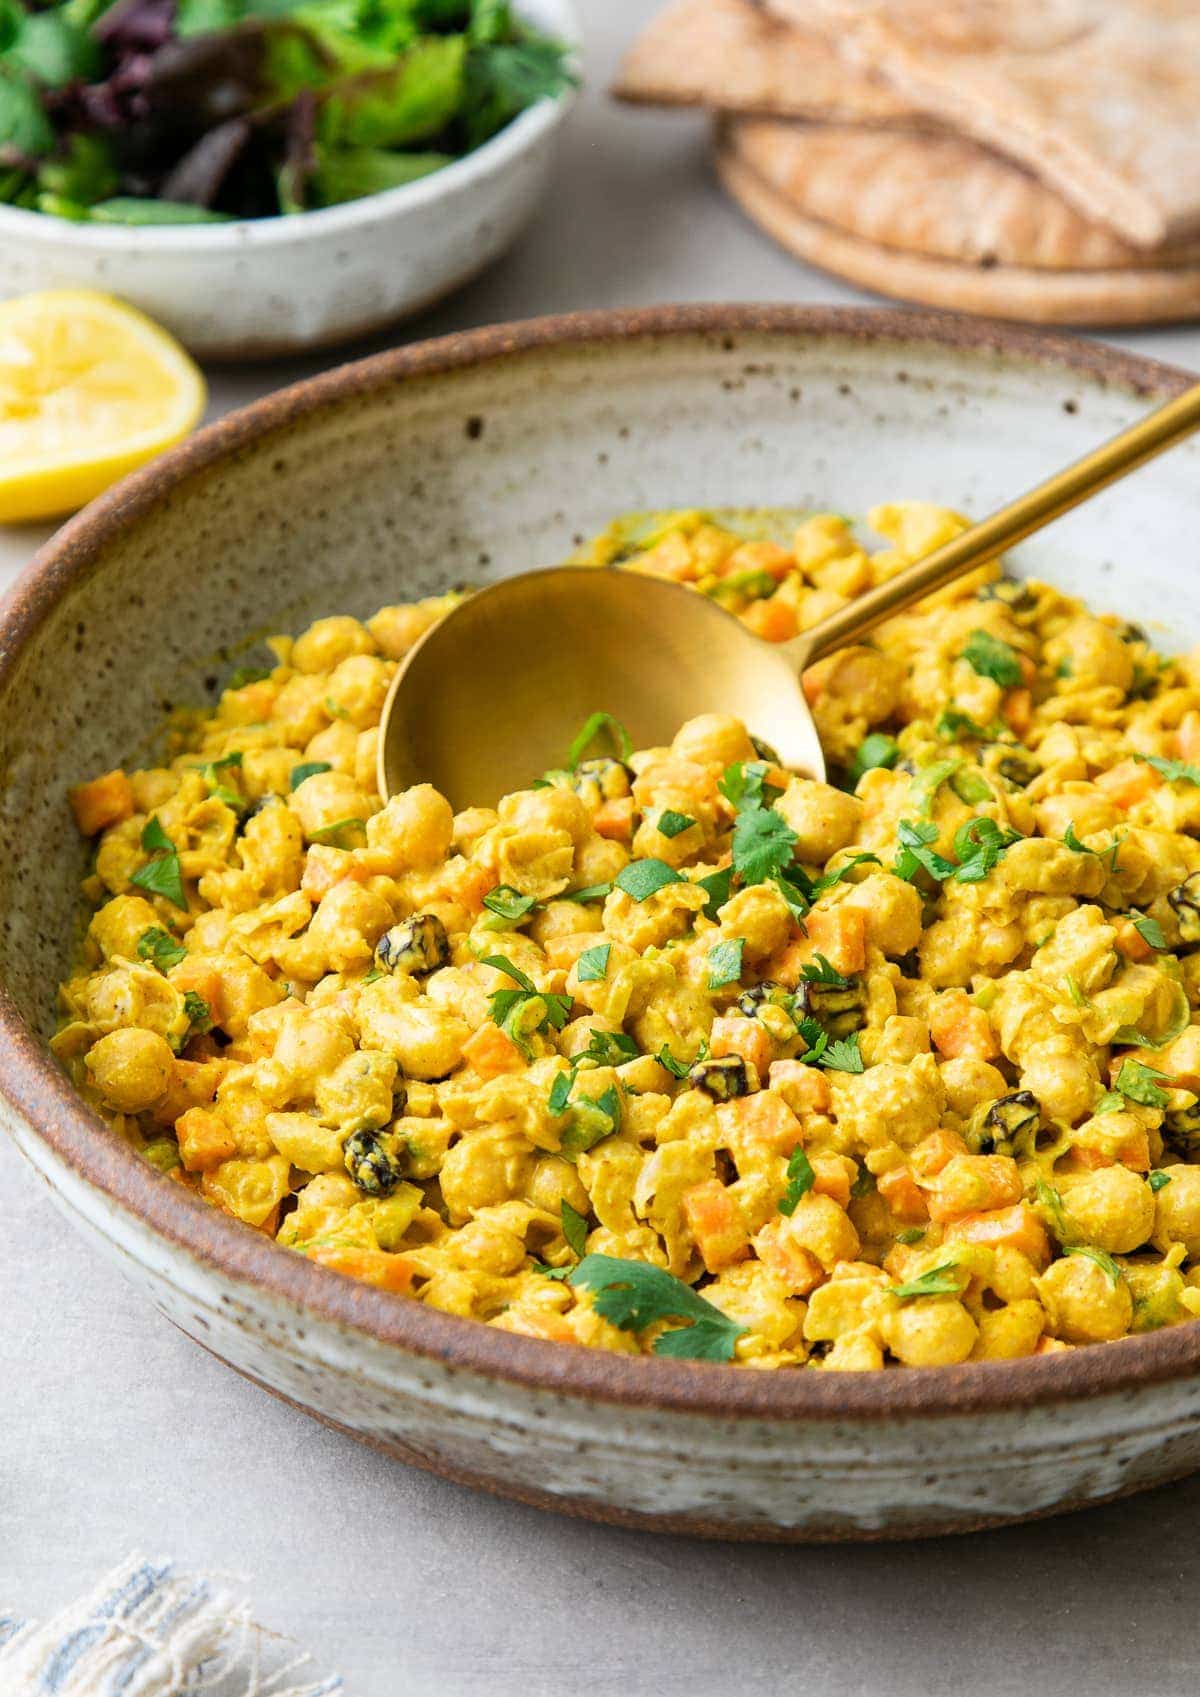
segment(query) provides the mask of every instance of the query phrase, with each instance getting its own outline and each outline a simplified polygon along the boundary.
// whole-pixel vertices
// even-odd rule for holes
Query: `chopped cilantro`
[[[915,1227],[909,1227],[896,1234],[895,1241],[906,1246],[910,1246],[923,1241],[926,1234],[925,1228]]]
[[[855,1032],[846,1037],[831,1041],[818,1058],[819,1064],[830,1070],[840,1071],[851,1074],[860,1074],[864,1072],[864,1065],[859,1046],[859,1034]]]
[[[563,1236],[571,1250],[582,1260],[586,1253],[586,1242],[588,1231],[586,1218],[575,1209],[564,1197],[560,1204],[560,1217]]]
[[[812,902],[811,892],[812,886],[806,875],[804,879],[805,889],[796,879],[777,874],[770,880],[782,896],[792,917],[802,923],[811,908]],[[793,868],[793,872],[798,871],[803,872],[803,868]]]
[[[789,1159],[786,1171],[788,1183],[784,1196],[779,1203],[779,1213],[790,1217],[794,1212],[800,1200],[815,1184],[815,1172],[803,1148],[798,1145]]]
[[[137,951],[139,958],[150,960],[159,971],[166,974],[186,957],[187,951],[184,945],[160,927],[150,927],[138,938]]]
[[[563,1155],[571,1160],[620,1129],[622,1112],[620,1096],[615,1086],[611,1085],[598,1097],[576,1096],[571,1101],[572,1120],[563,1135],[561,1147]]]
[[[186,912],[188,905],[184,889],[180,859],[173,842],[166,834],[156,815],[150,815],[143,828],[140,841],[143,851],[152,856],[148,863],[130,875],[130,882],[151,894],[160,896]]]
[[[691,1067],[688,1062],[677,1059],[671,1052],[668,1046],[664,1043],[658,1052],[656,1058],[659,1063],[675,1078],[681,1080],[687,1077]]]
[[[547,1106],[550,1113],[558,1117],[566,1110],[574,1078],[574,1070],[567,1070],[557,1073],[547,1098]]]
[[[1108,847],[1102,850],[1091,849],[1082,843],[1077,834],[1073,822],[1069,822],[1063,837],[1064,845],[1076,853],[1091,855],[1100,860],[1107,863],[1110,876],[1115,874],[1120,846],[1124,838],[1124,833],[1115,837]]]
[[[690,816],[672,809],[665,809],[658,818],[654,826],[660,834],[672,840],[696,824],[696,820]]]
[[[726,769],[718,784],[719,791],[736,810],[756,806],[767,808],[783,793],[780,788],[766,782],[767,773],[772,769],[770,763],[764,761],[736,762]]]
[[[1107,1091],[1102,1094],[1095,1105],[1094,1114],[1099,1115],[1124,1110],[1125,1100],[1121,1094],[1115,1091]]]
[[[798,839],[797,835],[782,816],[772,808],[755,805],[743,808],[738,814],[732,837],[733,868],[744,884],[757,884],[781,872],[791,862]]]
[[[1166,1108],[1169,1099],[1161,1084],[1170,1082],[1165,1075],[1142,1063],[1127,1058],[1122,1064],[1114,1082],[1117,1090],[1129,1100],[1144,1106],[1155,1108]]]
[[[549,1028],[561,1030],[570,1015],[571,1000],[569,996],[538,991],[532,980],[502,955],[483,957],[482,963],[508,975],[520,987],[516,990],[502,989],[489,994],[489,1017],[510,1039],[527,1060],[532,1054],[528,1039],[531,1035]]]
[[[1156,1193],[1172,1182],[1171,1175],[1161,1170],[1154,1170],[1149,1173],[1147,1182],[1152,1192]]]
[[[1166,758],[1136,754],[1134,759],[1151,766],[1170,782],[1183,782],[1194,785],[1200,785],[1200,766]]]
[[[312,761],[299,764],[292,768],[290,774],[290,788],[293,792],[311,777],[331,771],[332,767],[329,762],[321,761]]]
[[[844,988],[848,987],[850,981],[835,969],[823,954],[816,953],[813,962],[805,964],[800,971],[803,979],[809,983]]]
[[[708,988],[714,990],[740,981],[743,965],[744,939],[737,938],[718,943],[708,952]]]
[[[606,977],[611,949],[611,943],[606,942],[584,950],[578,958],[576,969],[579,983],[602,981]]]
[[[935,725],[935,734],[940,740],[953,741],[962,738],[977,741],[991,740],[986,730],[982,727],[967,713],[955,707],[951,706],[943,709]]]
[[[309,835],[311,842],[347,850],[365,846],[366,840],[366,827],[364,821],[356,817],[347,817],[311,831]]]
[[[1017,652],[1011,645],[981,628],[971,632],[960,657],[966,660],[978,675],[992,679],[1004,690],[1022,684],[1023,675]]]
[[[933,822],[900,820],[897,833],[900,849],[893,865],[893,873],[911,883],[919,869],[923,869],[936,881],[940,882],[952,876],[956,870],[955,864],[928,846],[939,837],[939,828]]]
[[[928,1269],[913,1279],[891,1287],[891,1294],[903,1300],[931,1296],[958,1295],[960,1287],[958,1263],[950,1261]]]
[[[685,882],[681,874],[659,859],[649,858],[632,861],[623,868],[614,881],[616,886],[635,901],[643,902],[659,890],[671,884]]]
[[[1135,929],[1151,949],[1164,952],[1168,946],[1159,921],[1134,909],[1131,912],[1131,919]]]
[[[251,684],[268,680],[272,674],[270,668],[244,666],[234,669],[225,688],[232,690],[239,690]]]
[[[962,759],[954,758],[931,763],[919,770],[913,778],[909,790],[909,799],[917,808],[921,818],[928,818],[932,811],[940,786],[954,776],[963,764]]]
[[[568,1278],[571,1270],[568,1266],[556,1268],[534,1260],[533,1265],[535,1271],[549,1280],[565,1282]]]
[[[720,908],[729,900],[732,893],[733,868],[729,866],[695,880],[697,886],[705,890],[708,898],[704,910],[705,916],[715,921],[718,916]]]
[[[957,882],[966,883],[978,882],[993,870],[1006,850],[1021,839],[1020,833],[1001,827],[989,817],[976,817],[959,827],[954,836],[954,851],[960,863],[952,875]]]
[[[572,892],[564,892],[555,899],[584,903],[606,898],[613,888],[612,881],[587,886]]]
[[[1065,1245],[1063,1251],[1064,1255],[1076,1255],[1085,1257],[1096,1263],[1107,1275],[1114,1286],[1119,1283],[1121,1276],[1121,1269],[1110,1254],[1098,1247],[1087,1245]]]
[[[824,873],[811,884],[811,900],[816,901],[821,896],[844,880],[856,867],[865,863],[880,864],[878,856],[869,852],[859,852],[850,856],[833,871]]]
[[[876,769],[892,769],[899,759],[901,751],[898,742],[886,733],[876,732],[869,735],[859,744],[848,769],[848,776],[851,788],[856,788],[859,781],[866,771]]]
[[[723,1313],[692,1288],[663,1269],[644,1263],[603,1255],[587,1255],[567,1278],[572,1287],[592,1290],[594,1310],[621,1330],[639,1331],[664,1320],[680,1320],[686,1324],[664,1332],[655,1339],[653,1353],[676,1358],[727,1362],[733,1359],[736,1342],[749,1329]]]
[[[590,1032],[588,1047],[575,1057],[575,1062],[590,1061],[597,1065],[618,1066],[638,1057],[639,1051],[636,1041],[624,1032],[609,1032],[594,1028]]]
[[[573,740],[567,753],[566,769],[573,772],[581,761],[590,745],[604,733],[621,761],[628,761],[633,752],[633,741],[625,727],[611,714],[600,711],[591,714]]]
[[[1037,1201],[1041,1208],[1045,1220],[1059,1244],[1065,1244],[1073,1234],[1068,1224],[1061,1194],[1054,1186],[1040,1178],[1036,1181],[1035,1192]]]
[[[483,906],[496,918],[505,923],[515,923],[528,915],[537,905],[536,898],[525,895],[510,885],[500,883],[483,896]]]
[[[187,1015],[189,1026],[188,1036],[200,1035],[212,1029],[213,1021],[208,1003],[199,993],[190,990],[185,992],[183,999],[184,1011]]]
[[[805,1045],[804,1063],[810,1065],[818,1065],[829,1045],[829,1037],[816,1019],[806,1016],[800,1020],[797,1027],[798,1033]]]

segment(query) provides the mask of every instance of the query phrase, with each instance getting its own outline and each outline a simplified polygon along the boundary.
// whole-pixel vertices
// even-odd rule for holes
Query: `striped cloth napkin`
[[[296,1682],[312,1668],[311,1658],[255,1623],[247,1605],[224,1582],[211,1576],[177,1573],[172,1562],[154,1563],[132,1555],[85,1595],[44,1623],[30,1623],[0,1611],[0,1692],[5,1697],[227,1697],[334,1697],[345,1692],[340,1676]]]

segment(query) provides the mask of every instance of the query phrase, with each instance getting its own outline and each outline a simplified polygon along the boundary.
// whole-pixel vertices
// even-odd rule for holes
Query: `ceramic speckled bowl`
[[[71,940],[84,853],[65,808],[64,787],[139,748],[169,702],[199,700],[216,687],[219,654],[253,630],[297,627],[320,611],[353,611],[554,560],[619,510],[684,504],[817,505],[858,512],[880,499],[919,495],[983,512],[1186,384],[1185,374],[1086,344],[899,312],[702,308],[533,322],[401,350],[315,379],[226,419],[113,491],[59,533],[18,585],[0,619],[0,1037],[7,1126],[64,1211],[180,1327],[243,1373],[320,1417],[413,1463],[546,1506],[637,1525],[756,1538],[860,1538],[965,1529],[1083,1505],[1182,1475],[1200,1465],[1200,1324],[1043,1359],[880,1374],[766,1373],[597,1353],[510,1335],[371,1290],[297,1258],[213,1210],[142,1163],[76,1099],[43,1046]],[[1200,592],[1190,560],[1200,521],[1200,450],[1175,452],[1022,549],[1019,563],[1181,642],[1200,632]]]
[[[535,211],[548,177],[559,128],[573,100],[570,93],[534,104],[482,147],[427,177],[383,193],[301,215],[188,226],[117,227],[85,224],[0,205],[0,298],[50,288],[89,287],[120,295],[162,323],[199,356],[239,361],[271,358],[346,341],[426,309],[485,269],[510,247]],[[520,13],[556,39],[577,45],[580,33],[571,0],[521,0]]]

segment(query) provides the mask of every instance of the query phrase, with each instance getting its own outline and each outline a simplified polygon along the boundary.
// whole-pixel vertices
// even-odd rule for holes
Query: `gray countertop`
[[[1007,1532],[917,1545],[788,1550],[686,1542],[590,1526],[476,1495],[384,1460],[266,1397],[175,1333],[62,1223],[42,1188],[5,1143],[0,1158],[0,1601],[30,1615],[52,1610],[130,1549],[244,1574],[261,1619],[307,1644],[346,1675],[349,1697],[537,1697],[781,1692],[899,1697],[1082,1691],[1155,1697],[1192,1690],[1200,1479],[1086,1515]],[[650,8],[645,0],[583,0],[589,87],[563,146],[554,190],[522,246],[489,275],[402,335],[406,338],[545,311],[674,300],[861,301],[865,297],[787,259],[723,200],[711,180],[701,119],[616,111],[602,93],[619,48]],[[317,367],[314,362],[211,374],[213,415]],[[1122,335],[1125,346],[1200,365],[1200,330]],[[0,583],[22,564],[41,532],[0,534]]]

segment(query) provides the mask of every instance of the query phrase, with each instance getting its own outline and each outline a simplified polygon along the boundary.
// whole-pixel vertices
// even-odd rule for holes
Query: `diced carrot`
[[[753,1245],[759,1261],[794,1294],[806,1296],[824,1281],[825,1274],[820,1262],[810,1250],[796,1243],[790,1232],[790,1220],[778,1215],[756,1234]]]
[[[1050,1257],[1050,1244],[1046,1230],[1040,1218],[1029,1204],[1021,1202],[1009,1207],[967,1214],[947,1227],[945,1239],[966,1241],[992,1247],[1010,1247],[1018,1250],[1040,1269],[1048,1264]]]
[[[493,886],[494,880],[490,870],[464,859],[458,864],[446,868],[445,881],[448,895],[460,904],[470,913],[477,914],[482,911],[484,897]]]
[[[402,1255],[352,1247],[325,1246],[311,1251],[308,1258],[320,1265],[384,1290],[406,1295],[411,1286],[415,1271],[413,1263]]]
[[[183,1165],[191,1172],[207,1172],[213,1170],[236,1155],[237,1145],[230,1127],[216,1115],[204,1108],[196,1107],[189,1109],[176,1120],[175,1127]]]
[[[810,1161],[814,1174],[813,1193],[829,1196],[843,1208],[848,1207],[855,1170],[855,1163],[846,1156],[829,1153],[811,1155]]]
[[[344,878],[352,874],[353,864],[350,852],[330,845],[315,844],[309,847],[306,854],[301,883],[301,892],[318,903]]]
[[[943,993],[934,1000],[930,1014],[930,1034],[935,1047],[947,1058],[967,1058],[988,1061],[999,1055],[999,1045],[987,1011],[971,1003],[963,989],[953,989]]]
[[[925,1196],[907,1167],[902,1166],[882,1174],[877,1178],[877,1191],[892,1214],[898,1219],[906,1223],[920,1223],[928,1218],[929,1211]]]
[[[611,840],[628,841],[632,838],[635,809],[635,803],[633,797],[621,797],[604,801],[593,816],[593,827],[597,834]]]
[[[1115,805],[1125,809],[1131,808],[1144,799],[1151,791],[1160,786],[1163,780],[1157,771],[1149,764],[1130,759],[1121,761],[1107,771],[1096,775],[1095,783]]]
[[[911,1165],[919,1178],[925,1180],[937,1176],[955,1156],[969,1153],[968,1145],[958,1133],[946,1128],[940,1128],[918,1142],[911,1152]]]
[[[1118,1148],[1114,1156],[1100,1149],[1081,1146],[1075,1147],[1074,1154],[1077,1164],[1087,1170],[1094,1170],[1118,1164],[1126,1166],[1135,1171],[1150,1171],[1149,1133],[1143,1129],[1129,1136]]]
[[[1003,718],[1010,729],[1019,737],[1025,735],[1032,723],[1032,692],[1026,688],[1014,688],[1007,693],[1003,708]]]
[[[195,1107],[206,1108],[211,1106],[220,1082],[229,1069],[229,1063],[223,1059],[190,1060],[176,1059],[172,1079],[164,1099],[153,1110],[153,1118],[163,1125],[173,1125],[189,1109]]]
[[[711,1053],[715,1057],[737,1055],[753,1066],[760,1081],[766,1077],[771,1061],[772,1042],[769,1034],[759,1022],[736,1014],[718,1016],[714,1021],[710,1036]]]
[[[744,1259],[749,1254],[749,1239],[744,1221],[733,1199],[719,1179],[714,1178],[685,1190],[681,1197],[682,1211],[709,1273],[716,1273]]]
[[[801,675],[801,683],[806,700],[810,706],[815,706],[824,694],[827,686],[828,668],[823,668],[819,665],[806,669]]]
[[[590,947],[595,947],[600,933],[595,932],[577,932],[548,939],[544,946],[544,952],[552,967],[563,972],[568,972],[580,955]]]
[[[262,1222],[256,1228],[265,1235],[274,1238],[279,1228],[281,1206],[277,1204]]]
[[[831,1098],[827,1076],[822,1070],[795,1059],[773,1061],[769,1070],[769,1088],[779,1093],[795,1113],[824,1113],[829,1109]]]
[[[765,572],[780,582],[795,569],[796,562],[794,554],[780,544],[769,540],[743,542],[725,557],[719,573],[722,577],[739,575],[749,572]]]
[[[168,973],[171,983],[182,993],[193,992],[201,997],[207,1006],[214,1024],[221,1025],[223,1016],[221,975],[217,970],[199,960],[185,959]]]
[[[130,817],[134,810],[134,799],[131,785],[124,771],[115,769],[91,781],[72,788],[69,793],[69,799],[79,831],[86,836],[91,836]]]
[[[239,689],[226,692],[224,717],[234,717],[239,723],[248,724],[257,723],[270,717],[278,695],[278,686],[272,681],[266,679],[244,685]]]
[[[792,989],[799,983],[803,966],[810,963],[818,953],[824,955],[838,972],[849,975],[864,971],[866,962],[864,917],[861,910],[843,905],[834,907],[818,905],[806,918],[807,935],[792,940],[765,964],[764,975]]]
[[[1115,950],[1131,962],[1143,962],[1151,957],[1155,951],[1138,929],[1134,922],[1128,919],[1119,919],[1115,926],[1116,933]]]
[[[1200,762],[1200,712],[1193,710],[1184,714],[1176,733],[1176,748],[1178,757],[1188,762]]]
[[[518,1049],[508,1036],[491,1022],[486,1022],[463,1044],[462,1055],[481,1077],[488,1078],[523,1069],[524,1062]]]
[[[790,1154],[802,1140],[802,1128],[799,1120],[786,1103],[772,1091],[759,1091],[720,1105],[717,1109],[717,1120],[723,1136],[732,1143],[741,1142],[752,1148],[778,1154]]]
[[[769,599],[752,602],[741,615],[743,621],[750,630],[762,640],[775,643],[788,641],[797,634],[798,625],[795,609],[786,601],[775,595]]]
[[[651,549],[636,559],[636,567],[638,571],[680,582],[694,581],[697,574],[697,564],[687,537],[680,531],[672,531]]]
[[[1024,1191],[1015,1160],[1005,1155],[958,1155],[939,1172],[927,1197],[930,1219],[944,1223],[981,1211],[993,1211],[1016,1203]]]
[[[1031,689],[1036,682],[1037,674],[1036,664],[1030,656],[1022,652],[1017,652],[1017,658],[1024,685]]]

